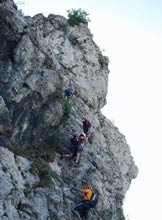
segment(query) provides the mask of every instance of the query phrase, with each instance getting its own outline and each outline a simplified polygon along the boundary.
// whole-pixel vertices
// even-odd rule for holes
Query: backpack
[[[89,204],[90,208],[94,208],[98,202],[98,196],[97,192],[92,192],[92,196],[89,202]]]
[[[90,121],[86,120],[85,123],[86,127],[89,128],[91,127],[91,125]]]
[[[78,145],[78,135],[76,134],[74,134],[70,141],[71,145]]]

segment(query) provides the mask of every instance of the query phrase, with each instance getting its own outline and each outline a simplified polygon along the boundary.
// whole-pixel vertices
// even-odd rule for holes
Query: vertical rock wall
[[[122,202],[132,180],[137,174],[137,169],[135,165],[125,138],[113,124],[101,114],[100,110],[106,103],[108,76],[108,58],[103,56],[100,50],[93,40],[93,37],[86,24],[71,27],[64,17],[50,14],[47,18],[40,14],[32,17],[23,17],[17,10],[12,0],[0,0],[0,7],[0,30],[0,38],[1,42],[0,53],[0,180],[1,186],[0,195],[0,220],[51,220],[55,219],[68,220],[72,219],[71,206],[82,198],[75,192],[71,191],[71,187],[76,186],[82,188],[89,181],[99,194],[99,201],[96,209],[90,209],[89,218],[94,220],[105,219],[119,220],[124,219],[122,208]],[[92,123],[89,140],[85,142],[80,165],[76,167],[68,160],[59,161],[60,153],[68,150],[70,139],[74,133],[82,133],[82,125],[81,118],[88,117]],[[71,87],[78,93],[68,102],[64,97],[64,91],[66,87]]]

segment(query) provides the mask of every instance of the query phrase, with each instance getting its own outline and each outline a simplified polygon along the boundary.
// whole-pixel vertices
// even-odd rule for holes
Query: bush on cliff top
[[[70,9],[72,10],[67,10],[68,14],[68,20],[69,24],[73,26],[76,25],[80,25],[78,24],[82,23],[86,24],[91,21],[90,20],[87,16],[89,15],[88,13],[81,9],[75,10],[77,9]]]

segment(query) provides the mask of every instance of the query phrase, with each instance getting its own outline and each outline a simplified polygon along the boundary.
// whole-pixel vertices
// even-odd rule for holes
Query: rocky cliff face
[[[87,182],[91,182],[95,189],[99,194],[99,201],[96,209],[90,209],[89,219],[98,220],[123,220],[122,202],[133,178],[137,176],[137,169],[135,165],[125,138],[113,124],[101,114],[100,110],[104,106],[107,92],[109,58],[103,56],[98,46],[94,43],[92,34],[85,23],[72,27],[64,17],[50,14],[47,18],[40,14],[33,17],[23,17],[17,10],[12,0],[0,0],[0,7],[0,108],[0,199],[0,220],[68,220],[72,219],[71,210],[72,205],[81,199],[78,193],[70,191],[72,186],[83,188]],[[82,120],[83,116],[91,120],[92,126],[90,130],[89,139],[85,143],[80,165],[76,167],[68,160],[59,160],[60,153],[68,150],[70,139],[74,133],[82,133]],[[68,102],[64,97],[64,91],[67,87],[71,87],[78,93]]]

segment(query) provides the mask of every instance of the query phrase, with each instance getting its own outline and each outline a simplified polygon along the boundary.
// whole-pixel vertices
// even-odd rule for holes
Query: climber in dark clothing
[[[89,202],[92,196],[92,186],[89,184],[87,184],[85,189],[81,189],[73,188],[72,189],[76,190],[82,193],[84,193],[84,196],[82,201],[74,206],[72,209],[72,212],[78,216],[79,219],[80,217],[80,220],[86,220],[88,215],[88,212],[90,208]]]
[[[70,152],[66,154],[62,154],[60,158],[60,159],[64,159],[62,158],[64,157],[68,158],[72,160],[75,156],[76,158],[75,164],[78,165],[80,160],[81,154],[83,151],[83,146],[82,144],[85,139],[86,139],[86,135],[83,133],[82,132],[79,136],[75,135],[74,134],[73,138],[71,138],[70,148]]]
[[[88,132],[91,126],[91,124],[89,120],[85,118],[82,119],[83,127],[83,131],[86,135],[87,136],[88,136]]]
[[[70,88],[65,89],[64,92],[66,98],[69,99],[72,97],[73,97],[74,91],[73,89],[69,87]]]

